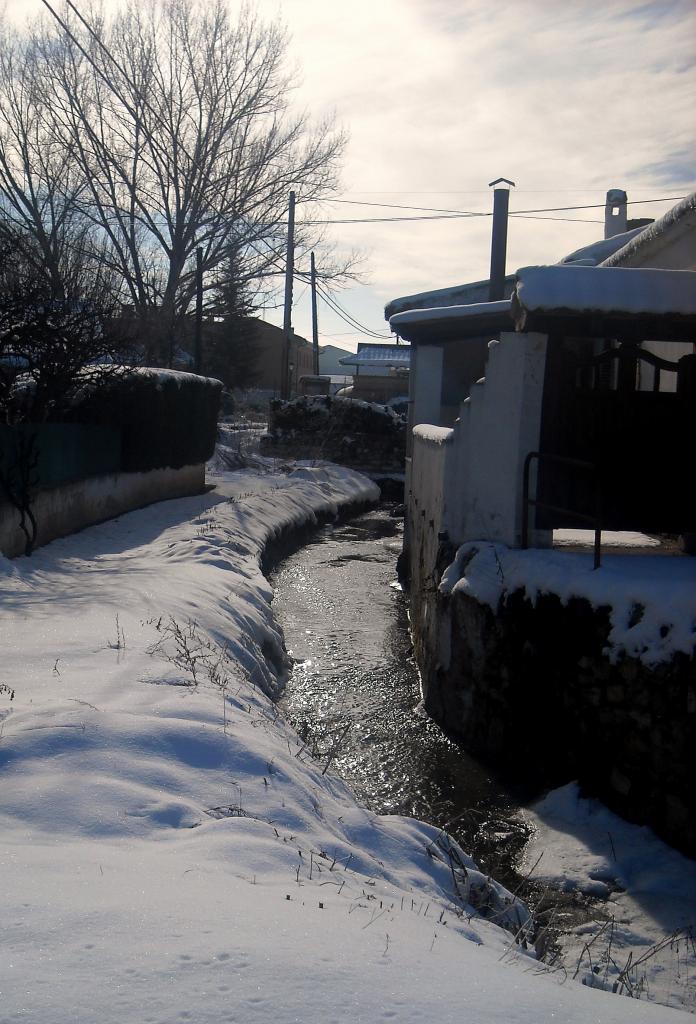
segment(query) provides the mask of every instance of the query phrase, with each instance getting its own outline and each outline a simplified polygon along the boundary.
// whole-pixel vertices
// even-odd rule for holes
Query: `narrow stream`
[[[642,943],[633,948],[631,914],[635,915],[638,936],[645,925],[630,901],[620,905],[566,886],[559,888],[519,876],[515,866],[528,835],[520,810],[536,794],[512,790],[446,736],[440,728],[418,710],[420,694],[418,673],[411,654],[406,598],[394,584],[403,523],[384,506],[344,524],[324,527],[304,546],[284,559],[270,575],[275,590],[274,613],[284,629],[286,644],[296,664],[280,704],[318,759],[347,780],[361,802],[378,812],[414,816],[448,830],[481,867],[508,888],[516,890],[533,911],[536,927],[536,953],[546,964],[576,972],[584,955],[580,943],[598,941],[591,956],[599,957],[603,948],[629,965],[632,957],[653,956]],[[677,952],[667,945],[654,975],[664,978],[667,992],[681,991],[688,976]],[[616,942],[600,938],[616,912],[629,927]]]
[[[280,704],[315,756],[348,781],[361,802],[377,812],[410,815],[446,828],[483,867],[506,885],[515,884],[514,861],[527,833],[516,813],[524,794],[514,793],[452,741],[419,708],[419,678],[411,652],[406,599],[395,583],[397,555],[401,548],[402,522],[383,506],[344,524],[326,526],[306,545],[283,560],[270,575],[275,593],[274,612],[284,631],[288,651],[296,663]]]

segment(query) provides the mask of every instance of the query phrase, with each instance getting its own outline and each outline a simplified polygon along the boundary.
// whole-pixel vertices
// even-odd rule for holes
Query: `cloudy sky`
[[[515,180],[511,211],[602,204],[608,187],[625,188],[631,202],[681,196],[696,187],[696,0],[386,0],[257,0],[262,17],[282,20],[290,30],[289,59],[303,78],[295,100],[319,117],[331,112],[350,135],[343,171],[343,200],[489,213],[493,199],[487,183],[500,175]],[[338,247],[359,248],[365,253],[364,284],[344,290],[337,299],[361,324],[384,334],[383,307],[393,296],[487,277],[489,261],[490,217],[332,225],[329,236]],[[511,221],[508,240],[508,271],[525,264],[549,262],[603,235],[602,208],[541,213]],[[320,305],[320,340],[353,349],[366,337]],[[414,211],[342,203],[323,206],[323,216],[333,219],[419,215]],[[311,337],[309,296],[301,286],[296,290],[295,330]],[[673,202],[642,203],[629,211],[631,216],[660,216]],[[10,9],[28,11],[39,0],[9,0]]]

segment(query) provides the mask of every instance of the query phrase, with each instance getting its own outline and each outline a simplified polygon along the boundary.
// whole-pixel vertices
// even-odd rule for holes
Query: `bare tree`
[[[64,245],[63,256],[54,267],[44,267],[34,235],[19,231],[11,220],[0,215],[0,501],[7,501],[17,509],[26,541],[25,554],[31,554],[38,530],[33,505],[39,483],[40,425],[46,421],[61,419],[82,393],[94,391],[122,373],[127,356],[126,342],[116,334],[120,307],[119,284],[104,263],[83,252],[79,242]],[[54,280],[60,281],[57,295]]]
[[[39,62],[56,145],[79,175],[80,187],[75,196],[81,210],[106,237],[111,264],[123,277],[137,317],[159,327],[160,341],[171,346],[175,326],[190,305],[195,289],[195,249],[201,246],[206,294],[213,295],[216,271],[232,246],[241,255],[240,272],[245,280],[258,280],[277,270],[283,259],[288,191],[294,188],[300,201],[327,197],[336,187],[337,167],[346,139],[327,122],[311,127],[306,115],[291,112],[293,80],[285,71],[286,35],[280,26],[260,22],[247,6],[233,23],[224,0],[149,0],[124,6],[108,21],[93,11],[85,21],[68,2],[60,24],[34,27],[32,56]]]
[[[21,248],[23,269],[29,266],[57,300],[68,290],[61,271],[75,263],[66,247],[85,244],[90,226],[79,213],[79,201],[84,188],[84,177],[62,140],[56,137],[52,107],[42,76],[42,63],[38,56],[35,42],[5,25],[0,25],[0,230],[5,236],[3,255]]]

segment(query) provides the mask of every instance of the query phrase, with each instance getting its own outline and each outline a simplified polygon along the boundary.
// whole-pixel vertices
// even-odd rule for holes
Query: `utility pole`
[[[311,308],[312,312],[312,331],[313,353],[313,375],[319,376],[319,344],[318,327],[317,304],[316,277],[316,269],[314,252],[311,252],[310,257]]]
[[[196,249],[196,302],[195,325],[194,354],[194,370],[196,374],[200,374],[202,366],[202,330],[203,308],[203,250],[199,245]]]
[[[289,197],[287,247],[286,259],[285,282],[283,337],[283,351],[281,363],[281,382],[280,395],[282,399],[288,399],[290,395],[290,356],[292,333],[292,310],[294,259],[295,196],[295,191],[290,191]]]
[[[489,187],[497,186],[502,183],[504,187],[495,187],[492,226],[491,254],[489,290],[489,301],[496,301],[504,299],[505,283],[507,233],[509,200],[509,187],[504,186],[515,187],[515,182],[505,178],[499,178],[489,183]]]

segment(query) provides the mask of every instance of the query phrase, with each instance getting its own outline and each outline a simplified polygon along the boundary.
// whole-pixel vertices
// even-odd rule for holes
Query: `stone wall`
[[[432,590],[421,595],[413,621],[415,649],[422,674],[425,704],[430,714],[471,751],[511,776],[551,787],[578,777],[582,785],[628,819],[649,825],[670,844],[696,857],[696,790],[693,784],[694,752],[696,748],[696,666],[693,659],[680,653],[669,663],[650,668],[627,656],[613,664],[605,654],[610,626],[608,608],[595,609],[584,599],[574,599],[563,605],[556,595],[541,595],[533,605],[520,590],[509,595],[495,613],[469,595],[457,591],[450,597]]]

